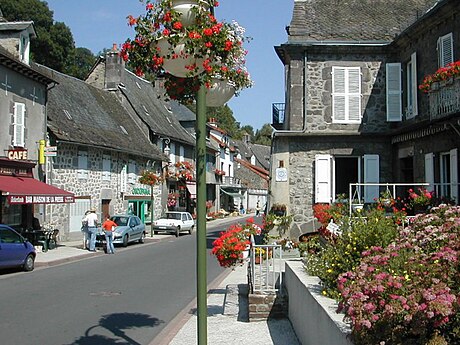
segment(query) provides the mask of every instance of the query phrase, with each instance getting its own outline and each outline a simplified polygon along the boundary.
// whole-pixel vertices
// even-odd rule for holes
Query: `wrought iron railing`
[[[460,112],[460,78],[456,78],[445,82],[445,84],[439,86],[438,90],[433,90],[429,92],[430,115],[430,119],[432,120],[445,117],[450,115],[456,113]]]

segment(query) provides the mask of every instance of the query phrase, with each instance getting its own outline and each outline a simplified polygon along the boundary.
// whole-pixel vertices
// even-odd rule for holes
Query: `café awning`
[[[47,184],[33,178],[26,177],[6,176],[0,176],[0,190],[2,195],[6,195],[8,200],[9,204],[45,204],[68,203],[74,203],[74,194],[53,186]]]

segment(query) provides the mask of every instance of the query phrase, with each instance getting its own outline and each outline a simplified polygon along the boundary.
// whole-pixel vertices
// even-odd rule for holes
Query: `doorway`
[[[334,156],[334,165],[335,187],[334,196],[340,194],[344,194],[348,196],[349,192],[349,183],[360,183],[360,178],[359,157],[340,157]]]

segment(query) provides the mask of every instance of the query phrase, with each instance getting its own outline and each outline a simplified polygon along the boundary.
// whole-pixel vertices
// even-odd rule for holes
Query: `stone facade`
[[[335,167],[337,160],[356,159],[358,165],[355,182],[363,182],[366,175],[366,155],[378,156],[377,173],[379,183],[412,183],[429,182],[431,187],[444,195],[458,198],[458,140],[460,133],[458,118],[460,109],[444,115],[444,118],[432,119],[429,96],[419,91],[417,87],[426,75],[433,73],[438,69],[439,38],[452,33],[453,56],[458,60],[460,43],[460,29],[453,13],[458,14],[459,8],[455,1],[446,0],[438,3],[432,10],[432,14],[423,16],[401,34],[387,40],[353,41],[351,35],[346,42],[332,36],[324,41],[315,41],[306,27],[324,24],[320,21],[325,13],[315,12],[318,17],[314,23],[304,22],[303,6],[321,6],[308,2],[296,3],[289,33],[288,43],[276,48],[278,53],[286,68],[286,106],[284,122],[274,134],[272,146],[270,192],[270,204],[286,204],[288,211],[293,217],[289,237],[296,239],[299,235],[315,230],[318,226],[313,218],[312,207],[319,192],[319,185],[315,178],[315,156],[326,155],[331,157],[332,193],[341,174],[349,176],[350,172]],[[361,120],[354,123],[333,123],[333,67],[359,67],[360,74]],[[400,99],[402,112],[400,121],[387,119],[387,68],[389,63],[401,66]],[[287,181],[278,180],[276,173],[280,167],[286,168],[288,177]],[[409,74],[416,70],[415,79],[410,80],[415,90],[409,86]],[[352,27],[346,29],[359,36],[360,29]],[[408,102],[418,104],[418,113],[409,113],[414,105]],[[375,31],[365,30],[367,34],[379,36]],[[303,41],[300,35],[311,35]],[[305,12],[308,16],[311,12],[306,8]],[[361,23],[371,26],[376,23]]]
[[[145,158],[132,156],[122,152],[104,150],[91,147],[84,147],[61,142],[58,146],[58,156],[53,158],[48,170],[48,183],[73,193],[76,199],[88,199],[90,206],[96,208],[100,221],[104,215],[103,211],[112,214],[126,214],[128,210],[128,201],[130,197],[136,196],[150,201],[150,187],[141,184],[137,181],[142,168],[146,166]],[[69,218],[71,211],[72,205],[47,205],[47,221],[60,230],[61,240],[65,241],[79,234],[78,229],[72,228],[72,223]],[[87,177],[83,179],[79,177],[78,160],[78,153],[83,150],[87,152],[88,162]],[[154,205],[154,214],[159,216],[163,211],[161,202],[162,196],[162,185],[153,187]],[[132,184],[128,182],[127,174],[122,170],[134,162],[136,167],[136,174]],[[103,161],[104,157],[110,156],[110,180],[103,179]],[[104,210],[102,204],[108,201],[108,209]],[[146,194],[138,195],[138,190],[146,190]]]

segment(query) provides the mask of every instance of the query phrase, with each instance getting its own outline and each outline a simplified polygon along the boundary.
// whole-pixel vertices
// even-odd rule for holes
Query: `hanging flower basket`
[[[172,4],[171,8],[180,14],[180,20],[183,26],[186,27],[196,24],[196,16],[197,18],[196,12],[199,8],[200,5],[198,0],[172,0]]]
[[[213,78],[211,82],[211,86],[207,89],[206,98],[206,102],[207,106],[212,107],[217,107],[222,106],[230,100],[234,95],[236,90],[233,84],[226,79]]]
[[[156,49],[160,58],[163,60],[163,69],[168,73],[176,77],[180,77],[184,78],[193,76],[203,72],[204,70],[203,66],[204,58],[199,58],[194,54],[186,51],[185,43],[181,40],[173,46],[166,38],[160,38],[156,44]]]

